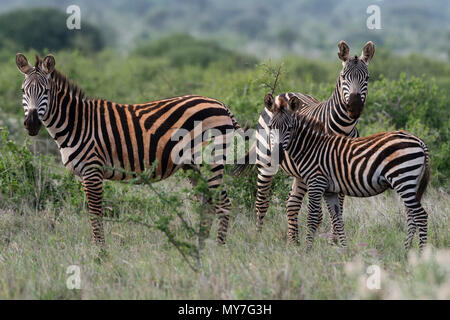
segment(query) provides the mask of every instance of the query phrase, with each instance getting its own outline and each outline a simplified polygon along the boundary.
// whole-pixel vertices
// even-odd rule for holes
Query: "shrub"
[[[174,35],[165,37],[153,42],[146,44],[141,44],[134,52],[134,54],[152,59],[159,57],[165,57],[169,60],[171,65],[175,67],[181,67],[187,65],[193,65],[205,67],[216,61],[228,61],[228,65],[235,69],[252,66],[256,63],[256,59],[252,57],[243,55],[223,48],[213,41],[209,41],[196,39],[187,34],[176,34]]]
[[[425,76],[408,78],[404,72],[397,80],[389,80],[383,77],[379,81],[375,81],[369,89],[367,104],[358,127],[362,136],[384,130],[403,129],[423,139],[427,144],[430,150],[432,171],[436,178],[434,183],[447,183],[450,175],[450,159],[448,158],[449,138],[450,111],[448,107],[448,97],[445,90],[438,87],[434,79],[429,79]]]
[[[69,203],[78,207],[82,205],[82,200],[77,193],[81,189],[81,184],[68,174],[64,175],[59,173],[59,170],[55,170],[56,165],[51,165],[55,162],[51,156],[35,155],[30,151],[28,144],[20,145],[9,139],[7,130],[0,128],[1,132],[0,137],[0,198],[2,207],[9,207],[21,211],[25,208],[32,208],[38,210],[42,210],[49,204],[53,207],[59,207],[65,203]]]

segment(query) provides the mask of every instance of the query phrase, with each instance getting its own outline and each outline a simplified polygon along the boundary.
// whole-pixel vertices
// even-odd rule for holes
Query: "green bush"
[[[32,208],[40,211],[48,206],[54,208],[60,207],[64,204],[71,204],[77,207],[82,206],[83,199],[79,195],[81,184],[74,179],[72,175],[65,173],[61,174],[54,161],[52,156],[35,155],[30,151],[28,144],[20,145],[9,139],[7,130],[0,128],[0,198],[2,207],[10,207],[20,211],[27,208]]]
[[[369,67],[372,80],[381,80],[382,78],[393,79],[398,79],[403,72],[408,76],[417,76],[419,77],[424,75],[435,78],[437,83],[441,88],[450,85],[450,64],[437,60],[415,54],[411,54],[405,57],[397,56],[391,52],[383,48],[376,48],[376,52],[374,58],[371,62]]]
[[[166,57],[170,62],[173,67],[181,67],[187,65],[194,65],[202,67],[206,67],[212,63],[219,61],[227,61],[227,65],[231,66],[235,69],[252,67],[256,62],[255,58],[234,52],[221,47],[216,42],[196,39],[187,34],[176,34],[174,35],[165,37],[153,42],[146,44],[142,44],[135,49],[134,54],[142,56],[151,59],[162,57]]]
[[[446,90],[438,87],[435,80],[424,77],[408,77],[403,72],[397,80],[388,80],[382,76],[380,81],[375,81],[369,89],[368,101],[358,126],[361,135],[371,134],[382,130],[403,129],[423,139],[427,144],[430,150],[432,171],[437,180],[433,183],[442,182],[447,183],[450,175],[450,159],[448,158],[449,138],[450,111],[448,107],[448,98]]]

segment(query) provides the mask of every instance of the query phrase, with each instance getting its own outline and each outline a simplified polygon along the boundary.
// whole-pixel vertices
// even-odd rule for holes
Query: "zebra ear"
[[[300,100],[297,96],[293,96],[289,99],[288,106],[289,104],[289,108],[292,112],[296,112],[297,110],[301,109],[302,105],[301,101]]]
[[[20,72],[24,74],[28,74],[33,68],[25,56],[21,53],[17,53],[16,56],[16,64]]]
[[[42,64],[42,70],[49,75],[50,74],[54,71],[55,67],[55,59],[53,55],[49,54],[43,59]]]
[[[344,40],[340,41],[338,45],[339,50],[338,55],[339,59],[345,62],[348,60],[349,56],[350,49],[348,45]]]
[[[271,111],[272,111],[273,107],[274,99],[273,100],[273,95],[271,93],[267,93],[264,98],[264,104],[267,109]]]
[[[370,41],[366,43],[362,50],[362,55],[361,53],[360,59],[364,61],[367,65],[373,57],[375,50],[374,42]]]

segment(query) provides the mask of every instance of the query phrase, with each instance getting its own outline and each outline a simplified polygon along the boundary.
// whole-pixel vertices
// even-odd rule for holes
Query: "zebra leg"
[[[416,196],[416,189],[414,184],[406,184],[408,181],[406,183],[402,183],[394,184],[394,188],[399,195],[403,202],[406,208],[408,225],[408,231],[407,237],[405,241],[405,248],[409,249],[416,230],[417,228],[419,231],[419,248],[422,249],[427,242],[427,231],[428,225],[427,223],[428,215],[418,200]],[[401,179],[396,180],[401,182]],[[413,222],[414,228],[412,225]]]
[[[342,194],[330,193],[325,193],[325,198],[332,223],[332,229],[342,247],[346,248],[347,244],[344,229],[344,225],[341,208],[340,195]],[[337,239],[333,239],[334,243]]]
[[[225,244],[229,221],[231,208],[231,203],[225,190],[224,189],[220,190],[220,195],[215,194],[218,192],[217,188],[223,184],[223,178],[224,164],[215,164],[211,166],[212,176],[208,180],[208,185],[211,192],[215,197],[216,200],[215,205],[215,210],[219,220],[219,224],[216,241],[220,244]]]
[[[103,175],[101,171],[97,169],[93,170],[89,170],[85,172],[82,178],[83,184],[84,189],[88,203],[88,207],[93,234],[93,240],[95,244],[101,246],[105,246],[104,230],[103,226],[102,195],[103,179]]]
[[[407,214],[411,217],[407,220],[413,220],[414,224],[413,228],[409,223],[408,228],[408,232],[407,239],[405,242],[405,246],[407,250],[411,245],[413,237],[417,228],[419,232],[419,248],[422,249],[426,245],[427,241],[427,232],[428,226],[427,222],[428,218],[428,214],[427,213],[418,201],[413,204],[409,204],[407,208],[408,212]],[[412,239],[408,241],[410,237]]]
[[[298,242],[298,214],[301,208],[303,199],[307,191],[307,187],[301,178],[295,178],[290,192],[286,204],[287,208],[288,230],[288,242],[292,243],[293,242]]]
[[[270,192],[273,179],[274,175],[265,171],[263,168],[258,167],[257,189],[256,202],[255,204],[256,208],[257,222],[257,227],[258,231],[262,231],[263,221],[264,217],[268,209],[270,200]]]
[[[427,222],[428,218],[428,214],[420,204],[420,209],[415,212],[414,221],[419,230],[419,248],[421,249],[426,245],[427,241],[427,234],[428,224]]]
[[[334,230],[333,218],[332,218],[330,209],[328,206],[328,209],[330,213],[330,217],[331,225],[330,232],[332,236],[331,240],[333,244],[338,244],[339,242],[339,236],[335,229]],[[338,195],[339,207],[340,213],[342,216],[345,196],[344,194],[339,193]]]
[[[219,227],[217,237],[217,243],[221,244],[225,244],[226,243],[226,239],[229,221],[231,208],[231,203],[225,190],[222,190],[220,196],[218,203],[216,206],[216,212],[218,212],[219,216]]]
[[[308,183],[308,187],[309,201],[308,206],[307,229],[308,227],[306,238],[307,250],[309,251],[312,247],[314,236],[322,220],[321,202],[327,185],[326,178],[315,178],[312,183]]]
[[[407,209],[406,213],[407,219],[407,237],[404,244],[406,250],[410,249],[412,244],[413,239],[417,229],[417,227],[414,221],[413,215]]]
[[[339,239],[339,235],[338,234],[335,230],[334,228],[333,219],[331,215],[330,217],[331,223],[331,227],[330,232],[332,236],[332,239],[331,239],[334,244],[338,244]],[[338,194],[339,207],[339,211],[342,217],[343,210],[343,207],[344,203],[345,195],[341,193]],[[328,208],[329,212],[331,212],[330,209],[331,208]]]
[[[199,194],[201,195],[195,195],[196,200],[200,202],[202,205],[206,205],[205,211],[201,213],[200,217],[199,226],[199,233],[198,244],[200,248],[204,248],[204,240],[209,237],[210,231],[212,224],[212,209],[211,211],[212,200],[211,196],[207,195]],[[193,177],[189,177],[189,180],[192,186],[195,187],[198,185],[198,180]],[[186,170],[189,168],[198,171],[197,167],[191,166],[193,167],[188,167],[182,169]]]

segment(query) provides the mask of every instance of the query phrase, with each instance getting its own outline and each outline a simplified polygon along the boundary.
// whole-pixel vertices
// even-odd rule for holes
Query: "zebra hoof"
[[[218,238],[217,237],[216,242],[218,245],[222,245],[222,246],[226,245],[226,241],[227,240]]]
[[[296,246],[300,245],[300,242],[298,238],[296,237],[289,237],[289,234],[288,236],[287,245],[298,245]]]

